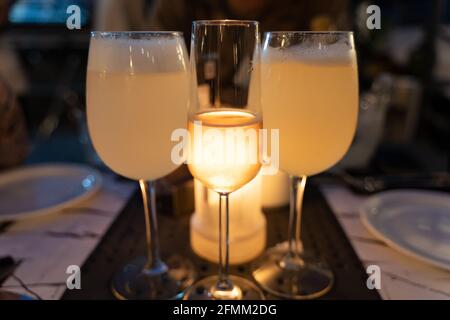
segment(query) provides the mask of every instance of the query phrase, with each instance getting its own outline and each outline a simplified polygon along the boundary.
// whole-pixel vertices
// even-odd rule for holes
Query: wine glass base
[[[262,258],[255,263],[255,267],[253,273],[254,280],[266,291],[275,296],[288,299],[304,300],[317,298],[325,294],[332,288],[334,281],[334,277],[332,272],[326,268],[313,262],[309,258],[302,255],[300,260],[286,260],[287,251],[269,250]]]
[[[124,265],[114,276],[112,282],[112,292],[117,299],[124,300],[151,300],[174,299],[180,299],[183,295],[183,291],[193,283],[195,275],[194,267],[189,261],[178,256],[173,256],[168,259],[163,267],[156,270],[147,270],[143,268],[148,260],[144,257],[138,258]]]
[[[263,292],[252,282],[244,278],[236,276],[229,276],[229,278],[235,286],[228,296],[225,295],[220,298],[213,294],[214,289],[218,281],[218,276],[211,276],[206,278],[205,278],[198,281],[187,290],[183,298],[185,300],[264,300],[265,298]]]

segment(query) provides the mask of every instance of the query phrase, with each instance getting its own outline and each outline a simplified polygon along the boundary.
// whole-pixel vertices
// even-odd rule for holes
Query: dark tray
[[[366,284],[367,274],[335,216],[328,206],[319,190],[311,184],[306,188],[302,228],[302,238],[306,249],[328,264],[335,274],[335,284],[331,291],[321,299],[380,299],[379,294],[374,290],[367,289]],[[82,290],[66,290],[62,299],[114,299],[110,289],[110,282],[113,274],[123,263],[145,253],[144,217],[140,195],[137,191],[82,267]],[[179,253],[191,259],[198,271],[200,277],[217,273],[217,265],[208,262],[195,255],[190,246],[189,239],[189,215],[174,217],[160,214],[159,221],[161,250],[163,254]],[[268,226],[267,241],[268,247],[285,240],[287,236],[288,208],[265,211]],[[232,267],[229,272],[250,278],[250,263]]]

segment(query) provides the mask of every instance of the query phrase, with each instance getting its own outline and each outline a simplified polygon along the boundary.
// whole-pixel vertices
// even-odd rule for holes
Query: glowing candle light
[[[261,210],[261,194],[262,176],[258,175],[255,179],[240,189],[230,194],[230,264],[236,264],[243,263],[251,260],[256,257],[263,251],[266,241],[266,220]],[[195,180],[195,203],[196,209],[194,214],[191,219],[191,245],[194,251],[200,256],[210,261],[218,262],[218,252],[217,248],[218,242],[218,213],[219,197],[217,193],[206,188],[197,180]]]

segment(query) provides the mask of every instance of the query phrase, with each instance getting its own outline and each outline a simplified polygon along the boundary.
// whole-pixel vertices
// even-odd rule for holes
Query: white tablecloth
[[[322,190],[331,208],[335,213],[337,217],[359,257],[366,268],[370,265],[378,265],[381,270],[381,288],[379,292],[383,299],[450,299],[450,272],[431,266],[425,263],[409,257],[387,246],[384,242],[380,241],[370,234],[361,222],[358,209],[367,198],[367,196],[356,195],[344,187],[340,186],[322,186]]]
[[[0,256],[9,255],[15,259],[22,260],[15,272],[15,276],[43,299],[59,299],[67,288],[66,283],[67,276],[66,272],[68,265],[77,265],[81,267],[119,213],[137,185],[123,180],[116,179],[111,175],[104,175],[102,187],[100,191],[84,202],[76,206],[48,216],[44,218],[25,220],[14,223],[6,232],[0,234]],[[10,277],[3,285],[3,289],[31,295],[22,286],[17,279]]]

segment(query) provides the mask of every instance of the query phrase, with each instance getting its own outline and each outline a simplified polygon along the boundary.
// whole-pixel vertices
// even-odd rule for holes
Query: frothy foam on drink
[[[114,73],[128,73],[132,74],[137,73],[175,72],[186,71],[187,69],[185,62],[188,61],[184,44],[183,39],[179,38],[146,40],[142,39],[101,38],[100,38],[92,38],[90,44],[88,70],[92,71]]]
[[[350,63],[353,61],[355,54],[354,48],[350,44],[343,42],[337,42],[330,44],[320,44],[316,43],[312,44],[308,43],[303,43],[285,48],[274,48],[266,45],[262,53],[262,58],[263,62],[284,62],[288,61],[305,63],[336,64],[334,63],[343,64]]]

